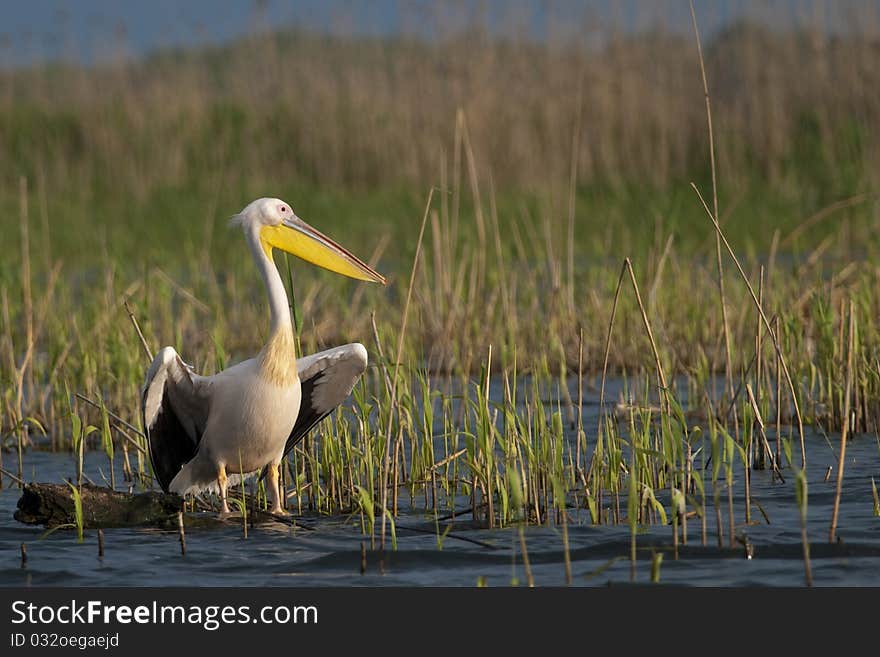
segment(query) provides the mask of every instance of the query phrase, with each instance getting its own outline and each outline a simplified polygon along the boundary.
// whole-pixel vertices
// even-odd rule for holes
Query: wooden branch
[[[181,510],[183,502],[181,496],[153,491],[137,494],[130,494],[84,483],[80,490],[82,499],[83,521],[84,528],[96,528],[138,526],[177,527],[177,512]],[[44,525],[50,528],[65,524],[75,524],[74,502],[69,484],[31,483],[25,486],[14,515],[15,519],[25,524]]]
[[[80,488],[84,529],[92,529],[120,527],[154,527],[179,531],[179,513],[183,508],[183,499],[177,495],[154,491],[132,494],[90,484],[85,484]],[[30,483],[25,485],[13,516],[17,521],[30,525],[41,525],[51,528],[63,525],[75,525],[76,519],[70,485],[51,483]],[[199,511],[185,514],[186,527],[227,527],[241,525],[241,514],[235,513],[223,517],[216,513]],[[292,518],[274,515],[265,511],[248,509],[248,523],[260,524],[271,522],[289,525],[295,524]]]

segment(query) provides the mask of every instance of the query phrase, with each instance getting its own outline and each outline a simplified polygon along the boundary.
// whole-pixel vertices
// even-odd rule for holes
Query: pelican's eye
[[[280,205],[278,209],[281,214],[285,214],[289,211],[288,210],[287,206],[283,205]]]

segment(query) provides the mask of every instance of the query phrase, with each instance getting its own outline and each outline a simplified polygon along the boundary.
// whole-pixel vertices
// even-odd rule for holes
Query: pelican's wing
[[[195,374],[190,366],[186,365],[172,347],[165,347],[155,357],[149,369],[142,392],[142,417],[154,474],[163,491],[167,492],[171,482],[182,466],[194,457],[207,422],[210,394],[210,379]]]
[[[367,351],[361,343],[353,343],[334,348],[301,358],[297,360],[297,370],[301,381],[302,395],[300,410],[293,429],[286,443],[284,454],[288,453],[315,425],[323,419],[348,397],[357,381],[365,370],[368,362]]]

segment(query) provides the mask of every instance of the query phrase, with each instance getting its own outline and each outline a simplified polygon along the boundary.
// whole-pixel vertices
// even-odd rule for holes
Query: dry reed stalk
[[[751,384],[747,383],[746,387],[748,398],[758,424],[760,436],[762,440],[762,446],[766,455],[770,460],[773,472],[784,484],[784,480],[778,467],[776,460],[773,455],[766,434],[765,425],[762,418],[759,407],[751,387]]]
[[[792,245],[797,238],[809,228],[840,210],[858,205],[867,200],[870,195],[862,193],[832,203],[822,208],[806,219],[799,224],[782,240],[779,246],[784,248]]]
[[[45,271],[52,271],[52,265],[51,233],[50,229],[45,172],[43,166],[39,166],[37,173],[38,193],[42,235],[42,242],[41,249],[43,253]]]
[[[732,479],[733,461],[736,455],[732,453],[728,456],[731,462],[730,468],[726,468],[727,508],[728,514],[728,544],[731,549],[735,548],[736,544],[735,527],[734,502],[733,495],[733,477]]]
[[[495,521],[494,510],[494,497],[492,487],[492,471],[491,467],[494,462],[493,454],[487,452],[486,457],[486,497],[488,524],[490,529],[494,528]],[[493,428],[491,419],[489,399],[491,375],[492,353],[492,344],[488,344],[488,352],[486,364],[486,377],[484,394],[485,406],[484,411],[490,425],[488,430],[491,432]],[[490,449],[492,444],[490,440]]]
[[[11,479],[20,486],[23,487],[26,482],[12,473],[0,467],[0,474],[1,474]]]
[[[835,540],[844,472],[846,445],[850,423],[850,416],[853,381],[853,363],[855,347],[856,317],[853,299],[849,300],[849,329],[846,368],[846,377],[840,447],[839,452],[835,494],[829,532],[829,542],[833,543]]]
[[[181,555],[184,556],[186,555],[186,543],[183,512],[179,511],[177,515],[177,520],[178,534],[181,551]]]
[[[781,379],[782,375],[781,360],[779,354],[776,354],[775,380],[776,400],[776,433],[775,460],[777,467],[781,468],[781,436],[782,414],[782,388]],[[774,319],[774,332],[775,338],[778,342],[780,327],[780,320],[777,314]]]
[[[700,507],[701,509],[700,517],[701,525],[701,546],[706,548],[708,537],[708,526],[706,499],[704,475],[705,469],[705,465],[699,472],[702,484],[701,489],[702,490]],[[703,460],[705,463],[705,456]]]
[[[152,362],[153,358],[153,354],[146,341],[133,310],[130,305],[128,299],[124,299],[123,302],[124,307],[135,330],[148,361]]]
[[[611,314],[609,320],[608,328],[606,335],[600,391],[599,404],[599,410],[597,424],[597,438],[602,430],[602,424],[604,413],[605,389],[611,342],[618,304],[623,281],[628,267],[628,258],[623,264],[618,279],[612,304]],[[591,473],[595,462],[596,453],[594,452],[591,458],[589,470]]]
[[[452,190],[452,203],[451,226],[449,235],[452,249],[458,243],[458,226],[460,214],[461,193],[462,145],[462,126],[464,119],[463,110],[459,106],[455,111],[455,122],[453,146],[453,167]]]
[[[32,292],[29,227],[29,213],[28,180],[22,175],[19,180],[20,212],[20,235],[21,239],[23,310],[25,322],[25,342],[30,353],[34,340],[34,318]],[[26,371],[30,358],[29,353],[27,362],[22,363],[22,370]],[[33,380],[29,376],[29,381],[32,388]]]
[[[721,502],[721,493],[718,487],[718,482],[713,473],[713,507],[715,512],[717,545],[719,549],[722,549],[724,545],[724,533],[723,516]],[[719,448],[719,456],[721,451]]]
[[[559,354],[559,393],[565,406],[567,419],[569,425],[572,429],[576,428],[576,415],[574,407],[574,403],[567,383],[568,369],[567,359],[564,346],[561,340],[557,334],[557,347]]]
[[[755,355],[756,353],[755,378],[756,386],[760,395],[764,383],[763,378],[765,370],[764,364],[763,343],[763,332],[760,317],[756,317],[755,338]],[[763,265],[760,267],[758,299],[763,308],[764,302],[764,276],[765,272]],[[758,467],[763,469],[764,465],[764,453],[762,452]],[[750,461],[754,466],[754,458],[750,454]],[[754,440],[749,445],[754,448]],[[763,432],[763,422],[761,422],[761,429]]]
[[[432,214],[432,235],[435,255],[435,279],[443,296],[448,296],[451,287],[450,272],[444,265],[452,261],[452,244],[450,244],[449,220],[449,198],[450,194],[448,176],[448,161],[446,149],[441,148],[440,181],[440,208],[439,219]]]
[[[471,141],[465,114],[461,111],[462,140],[465,151],[469,181],[473,200],[478,240],[477,245],[477,269],[476,280],[481,285],[485,282],[485,275],[486,225],[482,205],[482,198],[480,194],[477,171],[477,166]]]
[[[584,457],[586,454],[586,438],[583,429],[583,327],[579,327],[578,354],[578,405],[576,435],[576,450],[575,463],[577,468],[584,472],[581,468],[581,451],[583,442]]]
[[[27,180],[23,175],[19,180],[20,222],[22,265],[23,309],[25,321],[25,330],[26,350],[15,376],[15,388],[16,392],[14,425],[17,439],[18,473],[19,482],[23,477],[23,446],[29,443],[29,424],[25,420],[26,416],[24,402],[25,377],[29,370],[34,351],[33,308],[31,289],[31,279],[29,233],[28,192]]]
[[[780,236],[781,234],[778,228],[774,230],[769,249],[769,253],[767,259],[767,279],[772,281],[775,270],[777,256],[779,248]]]
[[[656,301],[656,295],[661,283],[664,270],[669,257],[674,239],[674,234],[670,234],[667,239],[661,255],[657,263],[654,275],[654,280],[648,294],[649,300],[648,305],[653,311]]]
[[[185,286],[179,283],[167,273],[159,267],[154,267],[152,271],[156,275],[163,280],[177,292],[182,296],[186,298],[196,306],[199,310],[207,315],[211,314],[211,308],[197,297],[194,292]]]
[[[660,357],[648,317],[643,303],[630,258],[625,258],[625,266],[628,270],[644,326],[651,346],[659,381],[660,387],[667,405],[668,412],[670,403],[669,397],[670,391],[663,369]]]
[[[15,343],[10,309],[9,296],[5,285],[0,288],[0,307],[4,328],[3,338],[6,347],[5,352],[5,366],[9,372],[16,372],[18,368],[16,363],[15,348]]]
[[[61,262],[55,264],[45,271],[48,271],[47,279],[42,287],[43,294],[40,300],[35,313],[34,330],[34,344],[39,343],[40,339],[44,334],[44,330],[49,316],[49,312],[53,307],[53,296],[59,280],[61,272]]]
[[[376,268],[392,239],[391,234],[383,234],[379,239],[371,254],[366,261],[370,266]],[[360,307],[364,297],[367,294],[368,286],[358,286],[355,290],[351,298],[350,308],[352,316],[360,316],[364,314]],[[289,265],[289,255],[286,256]]]
[[[508,287],[510,278],[506,269],[503,254],[503,248],[499,222],[494,179],[489,171],[489,188],[490,218],[494,241],[494,246],[498,269],[498,282],[504,315],[507,320],[506,325],[511,336],[516,335],[516,324],[518,313],[513,312]]]
[[[717,222],[719,215],[714,138],[710,97],[701,43],[693,1],[689,2],[698,53],[705,101],[709,143],[714,216]],[[720,237],[716,233],[716,251],[717,281],[721,310],[723,338],[725,350],[725,376],[729,396],[733,399],[733,375],[731,351],[731,344],[725,294]],[[735,433],[738,434],[738,414],[734,407],[734,417]]]
[[[387,500],[388,492],[388,478],[391,458],[390,449],[392,420],[396,403],[399,369],[402,355],[411,298],[421,252],[423,239],[434,191],[433,186],[429,191],[418,238],[406,298],[403,309],[401,328],[398,338],[397,350],[389,406],[389,412],[385,438],[385,452],[382,476],[382,512],[380,544],[382,552],[385,548]]]
[[[115,424],[120,425],[113,427],[128,440],[130,444],[140,451],[146,454],[146,450],[135,440],[128,435],[123,429],[129,430],[144,438],[146,437],[144,433],[108,409],[105,408],[109,418]],[[75,393],[75,397],[85,402],[96,409],[101,410],[101,405],[87,397],[79,393]]]
[[[687,429],[685,426],[685,438],[687,450],[683,456],[685,459],[685,473],[682,492],[682,498],[686,507],[687,494],[691,490],[692,462],[693,456],[690,441],[687,436]],[[686,509],[682,514],[682,541],[683,545],[687,545],[688,540],[687,523],[688,515]]]
[[[379,363],[382,373],[388,396],[390,397],[392,388],[391,380],[387,370],[386,361],[383,348],[378,333],[378,331],[375,319],[375,312],[371,311],[370,316],[373,339],[379,355]]]
[[[449,464],[467,452],[467,448],[463,448],[451,454],[450,454],[439,461],[433,464],[430,469],[435,474],[438,469]]]
[[[769,334],[773,339],[773,344],[783,370],[792,399],[798,425],[802,458],[802,469],[806,468],[805,440],[802,417],[794,385],[788,367],[777,338],[770,328],[770,323],[753,289],[751,284],[733,250],[722,231],[720,226],[713,216],[695,183],[691,184],[720,237],[728,253],[734,262],[744,282]]]
[[[568,282],[567,297],[569,316],[575,316],[575,301],[574,297],[575,281],[574,275],[575,225],[576,191],[578,175],[583,107],[583,74],[578,77],[577,111],[572,138],[568,204],[567,249],[567,266]]]
[[[133,475],[129,457],[129,451],[128,444],[125,442],[122,443],[123,455],[123,480],[126,482],[133,482]]]

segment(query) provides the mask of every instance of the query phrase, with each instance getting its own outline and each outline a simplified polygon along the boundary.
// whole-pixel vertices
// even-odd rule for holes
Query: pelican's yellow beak
[[[339,244],[295,216],[275,226],[265,226],[261,229],[260,236],[264,248],[271,257],[271,248],[278,248],[323,268],[355,279],[386,284],[385,278],[368,265]]]

